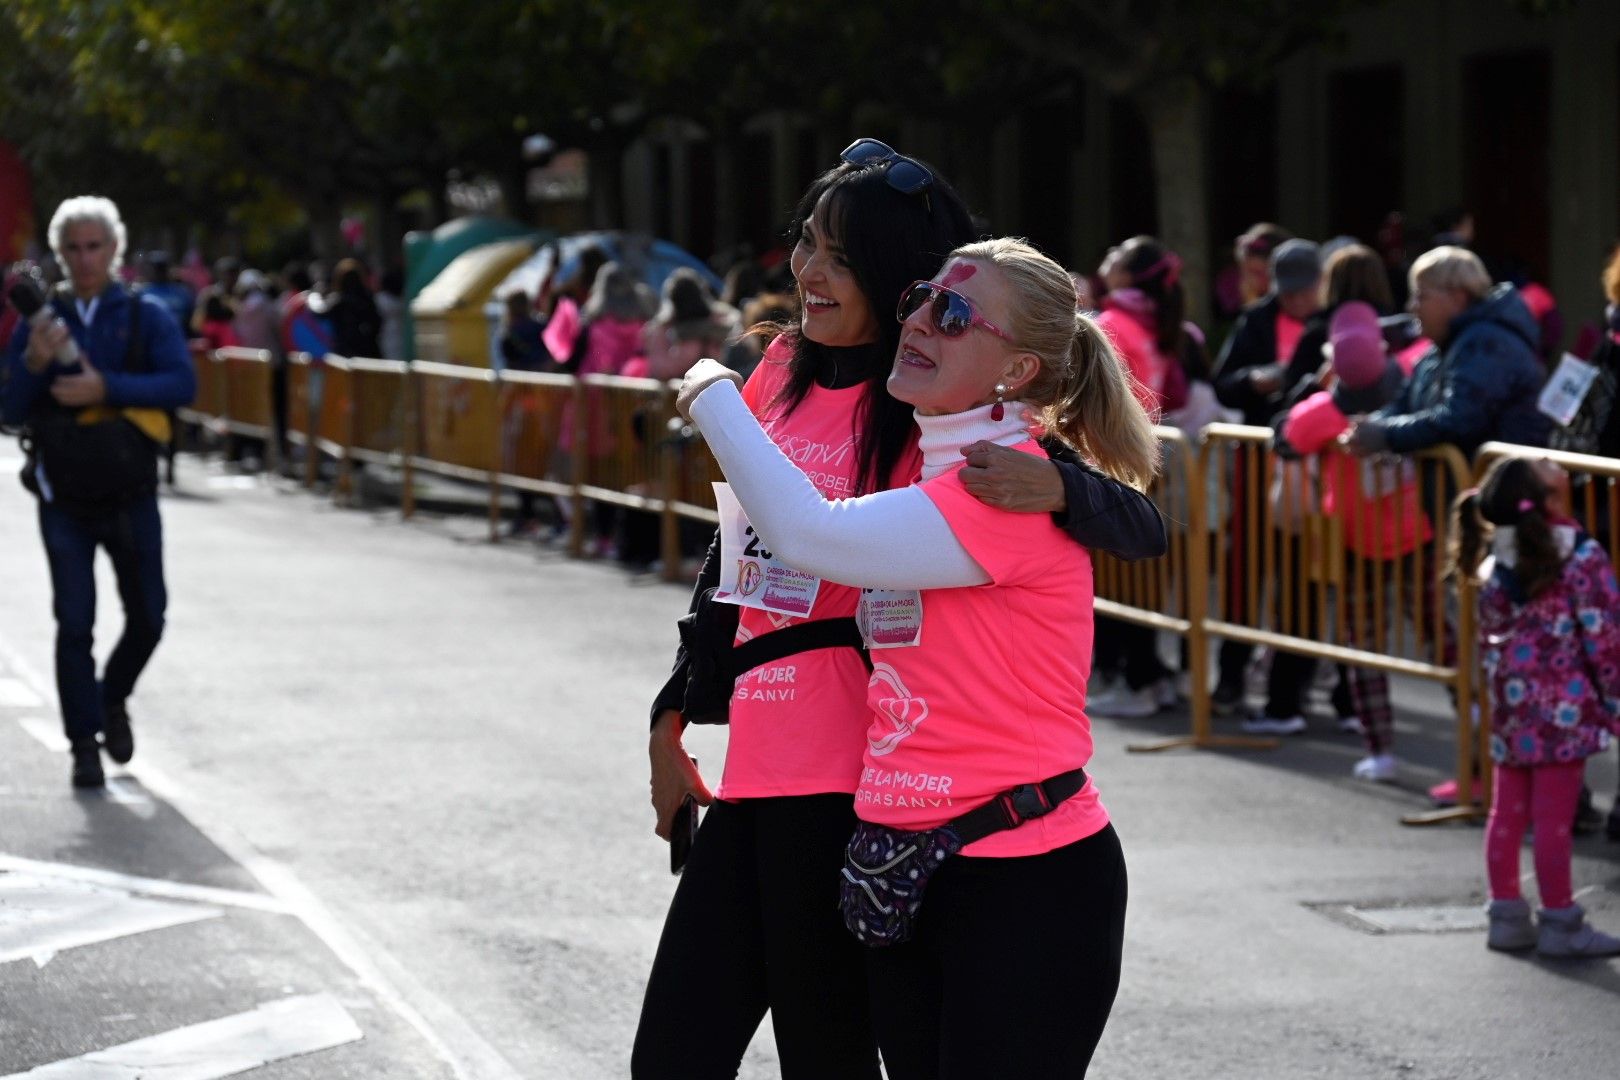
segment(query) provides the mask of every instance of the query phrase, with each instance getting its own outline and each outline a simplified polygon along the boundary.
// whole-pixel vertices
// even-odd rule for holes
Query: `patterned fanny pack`
[[[900,943],[911,939],[928,882],[942,864],[968,844],[1043,816],[1085,787],[1087,776],[1081,767],[1038,783],[1022,785],[997,795],[986,804],[931,830],[905,831],[861,821],[847,847],[840,885],[840,906],[846,926],[863,944],[875,947]]]

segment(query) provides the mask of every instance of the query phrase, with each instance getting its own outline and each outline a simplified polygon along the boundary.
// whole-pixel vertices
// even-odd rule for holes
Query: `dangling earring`
[[[1008,388],[1005,384],[999,383],[995,387],[996,401],[991,410],[990,417],[992,421],[999,422],[1004,419],[1005,412],[1003,400]]]

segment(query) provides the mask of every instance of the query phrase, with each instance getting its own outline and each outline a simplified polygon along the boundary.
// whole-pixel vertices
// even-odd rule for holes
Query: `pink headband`
[[[1176,253],[1167,251],[1158,261],[1142,271],[1133,275],[1133,281],[1143,281],[1158,275],[1162,272],[1166,288],[1172,287],[1177,283],[1182,267],[1182,261]]]

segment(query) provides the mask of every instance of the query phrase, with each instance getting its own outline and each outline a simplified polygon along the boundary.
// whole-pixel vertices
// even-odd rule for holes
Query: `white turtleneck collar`
[[[1003,419],[996,421],[991,419],[992,403],[959,413],[929,416],[914,414],[920,430],[919,446],[924,458],[921,474],[922,480],[929,480],[944,473],[962,461],[961,448],[981,440],[1004,446],[1015,446],[1030,439],[1028,407],[1020,402],[1005,402]]]

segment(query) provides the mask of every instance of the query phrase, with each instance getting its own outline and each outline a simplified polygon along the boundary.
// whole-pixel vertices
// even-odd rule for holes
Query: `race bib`
[[[920,592],[916,590],[896,590],[862,589],[856,615],[857,625],[868,650],[915,646],[919,644],[922,630],[922,605]]]
[[[800,618],[808,617],[819,590],[820,579],[777,562],[751,524],[727,483],[713,483],[719,517],[722,546],[720,580],[713,598],[722,602]]]
[[[1551,377],[1547,381],[1538,400],[1538,410],[1564,428],[1574,419],[1598,374],[1598,368],[1566,352]]]

